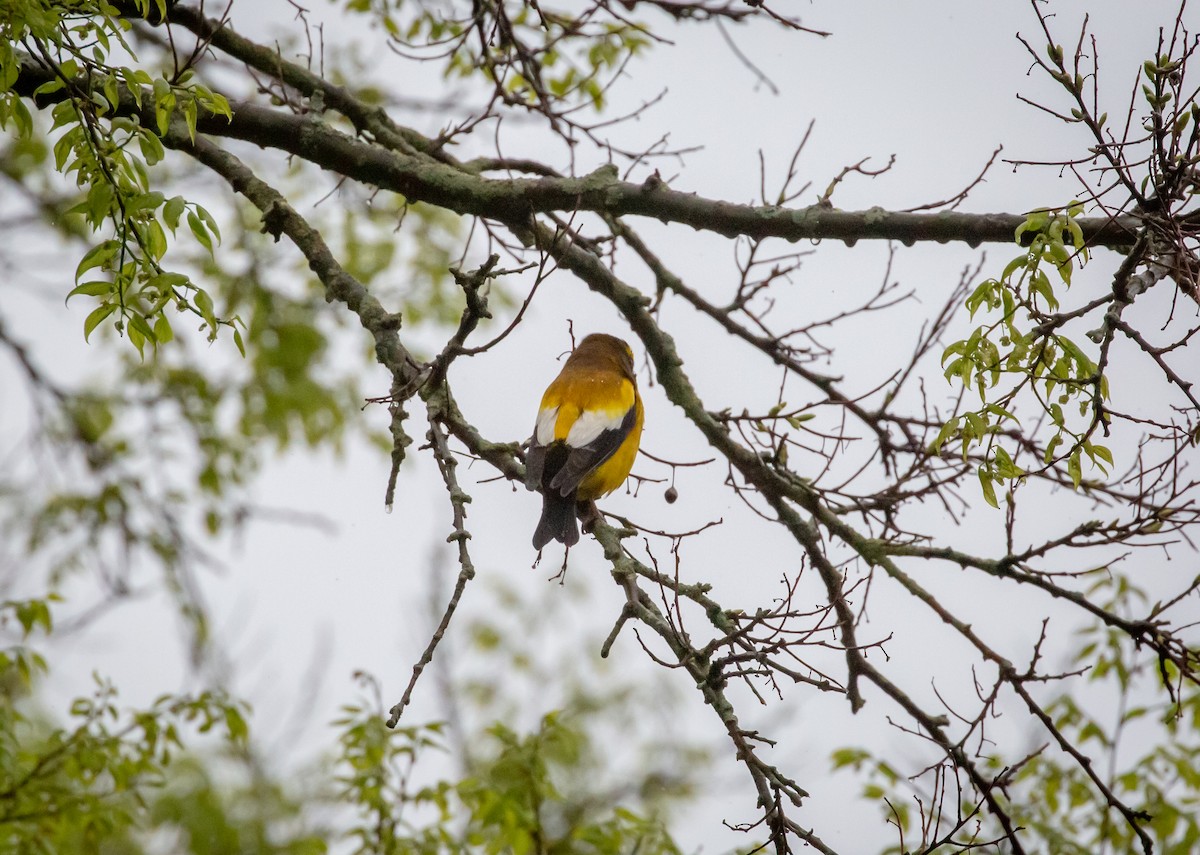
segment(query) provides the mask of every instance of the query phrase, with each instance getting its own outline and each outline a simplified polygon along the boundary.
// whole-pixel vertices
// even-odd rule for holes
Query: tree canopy
[[[742,850],[857,852],[866,841],[901,852],[1191,852],[1200,842],[1195,458],[1200,410],[1191,370],[1200,298],[1200,105],[1186,3],[1152,23],[1158,39],[1138,64],[1113,68],[1096,22],[1065,3],[1032,0],[1015,41],[1024,53],[1009,92],[1051,129],[1044,152],[996,150],[958,190],[909,204],[858,203],[903,168],[858,138],[833,174],[808,174],[804,159],[813,131],[747,140],[727,124],[741,90],[783,88],[756,51],[773,39],[798,57],[830,39],[821,7],[732,0],[337,0],[280,4],[272,20],[258,4],[132,0],[13,0],[0,6],[0,97],[6,285],[53,297],[78,332],[69,343],[33,325],[15,302],[0,302],[0,347],[30,426],[0,476],[5,575],[0,840],[18,851],[155,851],[156,834],[201,852],[438,851],[679,851],[669,807],[704,796],[707,771],[671,721],[719,734],[714,761],[737,766],[738,806],[705,811],[700,839],[730,828]],[[278,719],[240,698],[203,588],[216,550],[280,515],[255,501],[277,455],[372,446],[384,454],[369,483],[407,541],[433,530],[451,546],[430,637],[404,684],[365,674],[334,727],[336,748],[306,789],[273,772],[259,734]],[[555,356],[598,328],[630,341],[647,403],[647,436],[629,488],[567,553],[527,550],[537,502],[525,492],[524,441]],[[197,691],[157,685],[152,703],[124,706],[106,674],[62,712],[39,705],[41,679],[81,626],[114,621],[148,588],[168,592],[190,651]],[[689,168],[699,155],[658,118],[672,94],[654,79],[656,64],[715,32],[729,53],[686,67],[714,136],[731,134],[760,180],[722,195],[718,175]],[[486,665],[475,683],[443,674],[437,721],[409,721],[455,639]],[[557,651],[544,622],[569,589],[587,590],[596,623]],[[1018,172],[1038,175],[1043,194],[998,214],[974,211],[974,199]],[[533,607],[494,580],[549,569],[557,585]],[[599,656],[627,676],[648,663],[661,672],[653,692],[604,676]],[[385,561],[342,530],[347,574]],[[935,166],[972,127],[927,128]],[[457,771],[427,771],[436,747],[448,747]],[[606,570],[611,589],[578,575],[582,563]],[[420,623],[426,604],[406,602],[398,623]],[[858,801],[840,805],[836,782],[849,775]],[[331,513],[345,499],[305,486]],[[718,87],[706,73],[719,61],[730,67]],[[914,100],[941,95],[914,82]]]

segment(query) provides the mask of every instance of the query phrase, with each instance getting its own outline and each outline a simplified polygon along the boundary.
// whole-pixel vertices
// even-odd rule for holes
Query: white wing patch
[[[536,442],[540,445],[548,445],[552,443],[554,439],[554,431],[559,409],[558,407],[540,409],[537,419],[534,435]]]
[[[573,448],[580,448],[589,444],[601,435],[605,430],[619,430],[624,422],[627,412],[613,413],[601,411],[589,410],[581,413],[572,425],[567,435],[566,440],[567,445]]]

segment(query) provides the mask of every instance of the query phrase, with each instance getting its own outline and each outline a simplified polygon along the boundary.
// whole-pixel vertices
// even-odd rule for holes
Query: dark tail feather
[[[573,496],[565,497],[553,493],[543,496],[543,508],[540,520],[533,536],[533,547],[539,550],[552,540],[557,540],[569,547],[577,543],[579,539],[579,533],[575,515],[575,502]]]

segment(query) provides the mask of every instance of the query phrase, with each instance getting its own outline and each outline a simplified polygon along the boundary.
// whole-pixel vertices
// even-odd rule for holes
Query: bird
[[[594,500],[613,492],[624,483],[631,470],[638,451],[644,420],[644,407],[636,385],[633,351],[623,339],[596,332],[585,337],[572,352],[558,375],[550,384],[543,395],[526,458],[527,488],[540,491],[543,496],[542,513],[531,542],[538,551],[553,539],[569,548],[580,540],[576,517],[577,507],[585,502],[594,516]]]

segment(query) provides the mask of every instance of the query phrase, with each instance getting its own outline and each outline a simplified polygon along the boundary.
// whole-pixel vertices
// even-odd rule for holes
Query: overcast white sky
[[[851,176],[833,198],[838,208],[902,208],[946,198],[971,181],[999,144],[1004,157],[1046,159],[1079,153],[1087,139],[1015,99],[1017,92],[1039,100],[1052,90],[1029,67],[1018,30],[1040,45],[1037,22],[1028,3],[818,2],[802,6],[805,24],[835,33],[827,40],[759,24],[729,30],[739,47],[779,89],[775,94],[738,61],[714,26],[689,26],[632,66],[613,94],[616,113],[667,90],[663,102],[615,133],[626,146],[645,145],[669,131],[671,145],[704,149],[657,166],[674,188],[744,203],[757,200],[761,150],[773,188],[810,121],[817,123],[798,170],[814,187],[798,203],[810,204],[841,167],[870,156],[873,167],[897,156],[892,173],[874,180]],[[203,577],[216,632],[237,666],[233,685],[255,705],[255,729],[286,767],[332,747],[327,723],[354,693],[350,673],[362,668],[380,677],[389,703],[397,699],[429,634],[427,592],[432,569],[452,579],[454,566],[442,560],[450,513],[434,468],[415,453],[400,478],[395,514],[385,515],[382,499],[388,464],[378,452],[353,443],[340,458],[292,453],[271,466],[255,491],[262,504],[322,515],[335,523],[334,532],[257,523],[237,542],[220,545],[228,571]],[[480,577],[469,590],[460,622],[495,609],[494,581],[515,587],[556,611],[540,644],[596,653],[625,597],[609,580],[599,549],[587,539],[573,555],[565,590],[545,582],[559,561],[553,550],[536,571],[528,542],[539,510],[536,497],[502,483],[474,484],[492,475],[483,465],[459,471],[474,499],[468,524]],[[666,505],[661,486],[647,485],[637,497],[619,492],[603,505],[653,527],[682,531],[723,516],[727,524],[683,548],[686,577],[711,581],[728,608],[761,603],[775,590],[780,573],[796,571],[796,553],[720,490],[722,471],[680,470],[678,503]],[[451,379],[464,409],[490,438],[516,441],[528,435],[538,400],[568,342],[564,318],[574,318],[577,331],[622,331],[615,313],[564,274],[545,285],[524,326],[488,358],[460,363]],[[742,708],[781,743],[776,757],[814,796],[798,818],[844,852],[890,840],[888,828],[862,821],[871,810],[846,803],[856,785],[826,778],[829,751],[841,744],[882,744],[891,738],[877,696],[853,719],[843,701],[794,693],[768,710]],[[130,704],[190,684],[176,625],[160,597],[129,606],[70,641],[47,695],[60,700],[81,691],[93,669],[112,677]],[[671,734],[709,743],[721,755],[716,786],[690,820],[674,828],[685,848],[719,851],[745,842],[715,820],[745,821],[754,809],[748,782],[731,763],[717,723],[682,677],[649,667],[631,633],[615,647],[613,668],[672,683]],[[891,276],[921,300],[882,327],[858,326],[834,341],[850,349],[831,370],[852,371],[859,392],[886,377],[905,354],[922,314],[939,303],[980,252],[957,246],[899,250]],[[27,287],[4,286],[3,313],[59,377],[87,377],[96,373],[95,351],[79,341],[84,304],[61,305],[75,261],[23,250]],[[1168,2],[1053,3],[1062,42],[1073,43],[1085,8],[1101,48],[1102,78],[1114,114],[1121,114],[1135,71],[1176,9]],[[779,377],[749,375],[712,326],[682,307],[663,314],[710,409],[772,403]],[[816,246],[775,317],[810,317],[869,295],[883,278],[887,247]],[[692,284],[723,294],[734,280],[730,243],[711,235],[638,223],[663,257]],[[1076,188],[1053,172],[996,165],[963,209],[1017,212],[1070,200]],[[648,407],[643,447],[662,458],[697,459],[706,453],[657,389],[643,379]],[[917,625],[889,646],[894,668],[923,692],[937,633]],[[28,418],[13,366],[0,360],[0,455],[18,449]],[[298,32],[288,2],[236,3],[233,24],[259,38]],[[998,643],[1019,651],[1031,628],[999,605],[993,614]],[[565,165],[561,148],[533,149],[526,129],[505,126],[505,150]],[[411,721],[441,716],[432,678],[417,690]],[[344,25],[313,1],[314,21],[323,15],[329,44],[349,38]],[[872,609],[881,633],[889,630],[889,607],[912,609],[881,594]],[[552,685],[524,711],[530,721],[553,706],[557,693]],[[944,594],[966,600],[992,596],[973,582]],[[1115,263],[1101,252],[1095,264],[1097,288]],[[386,394],[386,378],[379,372],[363,386],[371,394]],[[652,292],[650,280],[631,264],[620,272]],[[376,70],[382,81],[415,79],[391,70],[382,60]],[[580,172],[600,164],[597,152],[581,149]],[[437,130],[442,118],[408,117],[423,130]],[[954,675],[954,653],[937,649],[940,664]],[[644,461],[634,471],[664,478],[661,468]],[[1007,259],[1008,247],[989,247],[989,259]],[[285,729],[301,705],[302,730]],[[387,415],[378,407],[367,414],[381,426]]]

